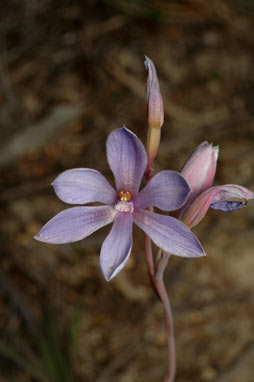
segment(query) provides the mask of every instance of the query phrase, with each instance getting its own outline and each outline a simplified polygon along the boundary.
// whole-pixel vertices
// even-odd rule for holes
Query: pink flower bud
[[[145,56],[145,66],[148,71],[147,86],[147,99],[148,121],[148,135],[147,142],[148,164],[148,168],[152,168],[154,159],[158,151],[160,140],[160,129],[163,124],[164,120],[164,114],[163,103],[161,94],[157,75],[155,67],[151,59]]]
[[[207,142],[203,142],[194,151],[183,167],[181,173],[187,181],[191,189],[191,192],[184,206],[172,213],[174,217],[181,220],[190,228],[191,228],[198,224],[205,216],[209,208],[229,212],[239,209],[247,205],[248,200],[254,199],[254,193],[248,189],[239,185],[231,184],[211,187],[214,179],[216,169],[216,165],[218,157],[218,147],[214,147]]]
[[[148,116],[148,124],[149,128],[159,128],[163,125],[164,119],[164,113],[162,97],[160,92],[160,88],[159,84],[156,70],[152,60],[145,56],[145,66],[148,71],[147,86],[147,94]]]
[[[188,203],[193,200],[196,196],[206,189],[212,186],[216,170],[216,164],[217,162],[219,149],[218,146],[214,147],[212,145],[205,141],[198,146],[186,162],[182,168],[181,173],[187,181],[191,189],[191,194],[188,200]]]
[[[203,192],[195,199],[191,205],[184,214],[182,221],[191,228],[199,223],[203,219],[207,212],[209,207],[226,212],[231,212],[239,209],[247,205],[248,200],[254,199],[254,193],[248,189],[244,187],[237,185],[230,184],[226,185],[212,187],[208,189]]]
[[[189,207],[193,200],[202,192],[208,188],[212,186],[216,170],[216,166],[218,157],[219,150],[218,146],[214,147],[206,141],[198,146],[194,151],[189,158],[185,163],[181,171],[181,175],[183,175],[187,181],[191,189],[191,192],[184,206],[179,210],[174,212],[174,216],[179,219],[181,219],[186,211]]]

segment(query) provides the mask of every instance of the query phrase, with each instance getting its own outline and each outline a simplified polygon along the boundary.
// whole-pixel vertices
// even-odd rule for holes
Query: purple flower
[[[238,185],[233,185],[231,184],[211,187],[214,179],[216,168],[216,164],[218,157],[218,147],[214,147],[207,142],[203,142],[195,150],[185,164],[181,172],[189,184],[192,190],[186,202],[183,207],[173,214],[174,216],[182,220],[187,226],[192,227],[198,224],[204,217],[208,211],[209,207],[226,212],[230,211],[234,211],[244,206],[246,206],[249,199],[254,199],[254,193],[246,188]]]
[[[122,270],[130,255],[132,247],[132,227],[134,222],[151,238],[158,247],[175,255],[187,257],[196,257],[203,256],[204,252],[199,242],[195,236],[183,223],[172,217],[161,215],[144,209],[153,206],[165,211],[175,210],[183,205],[189,195],[190,189],[184,177],[175,171],[162,171],[156,174],[146,186],[138,193],[140,185],[147,163],[147,156],[144,146],[136,136],[126,128],[121,128],[111,133],[108,138],[106,147],[108,163],[113,173],[116,185],[116,192],[101,173],[91,169],[79,168],[65,171],[56,178],[53,184],[57,196],[63,201],[70,204],[82,204],[94,202],[102,202],[104,206],[79,206],[67,209],[59,213],[48,222],[35,237],[37,240],[48,243],[57,244],[74,242],[83,239],[102,227],[113,222],[112,228],[102,245],[100,256],[100,263],[102,271],[106,280],[110,280]]]

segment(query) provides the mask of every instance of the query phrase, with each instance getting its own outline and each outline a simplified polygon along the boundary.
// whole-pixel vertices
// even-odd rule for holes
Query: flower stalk
[[[164,318],[167,336],[168,350],[168,371],[165,377],[165,382],[174,382],[175,375],[176,371],[176,366],[175,343],[174,332],[173,317],[170,302],[167,291],[165,287],[163,276],[164,272],[169,260],[170,254],[163,251],[155,267],[154,262],[152,251],[151,241],[148,235],[145,234],[145,246],[146,258],[150,280],[152,286],[154,290],[156,295],[160,301],[163,307],[164,313]]]
[[[151,285],[155,292],[163,307],[168,346],[168,372],[165,378],[165,382],[174,382],[176,368],[175,345],[173,323],[173,318],[169,298],[165,286],[163,277],[164,271],[167,265],[170,255],[166,252],[160,249],[160,257],[155,265],[152,250],[151,240],[149,236],[145,234],[145,246],[146,258]],[[147,99],[148,121],[147,150],[148,160],[145,174],[146,184],[149,184],[152,178],[154,169],[154,160],[157,154],[160,142],[161,134],[161,129],[164,119],[163,103],[160,91],[159,83],[156,70],[152,61],[146,56],[145,65],[148,71],[147,86]],[[153,206],[148,209],[153,213]]]
[[[170,256],[171,255],[163,251],[155,267],[152,250],[151,240],[149,236],[145,234],[145,248],[146,258],[151,285],[154,290],[156,295],[160,301],[163,307],[164,313],[164,318],[167,336],[168,350],[168,371],[165,377],[165,382],[174,382],[175,375],[176,371],[176,366],[175,343],[174,332],[173,317],[170,302],[167,291],[165,287],[163,276],[166,267]]]

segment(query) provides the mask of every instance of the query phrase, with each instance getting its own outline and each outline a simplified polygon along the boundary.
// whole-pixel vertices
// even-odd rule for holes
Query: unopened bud
[[[148,135],[147,144],[148,162],[148,166],[152,167],[154,159],[157,153],[160,141],[160,130],[163,124],[164,120],[164,113],[162,97],[160,92],[160,88],[159,84],[156,70],[152,60],[145,56],[145,66],[148,71],[147,86],[147,99],[148,121]]]
[[[181,173],[185,178],[189,184],[192,191],[190,199],[189,197],[189,203],[195,197],[203,191],[212,186],[216,170],[217,158],[218,160],[219,146],[212,147],[214,146],[206,141],[198,146],[186,162],[182,168]]]

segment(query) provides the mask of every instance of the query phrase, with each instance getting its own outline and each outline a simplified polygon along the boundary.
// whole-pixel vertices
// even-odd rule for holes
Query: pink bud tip
[[[212,186],[216,170],[216,166],[218,157],[219,150],[218,146],[215,147],[211,144],[205,141],[198,146],[186,162],[182,168],[181,173],[185,178],[189,184],[192,190],[191,197],[192,200],[199,194],[203,191]]]
[[[147,91],[147,96],[148,118],[148,126],[154,128],[159,128],[163,125],[164,119],[164,113],[162,97],[160,92],[160,88],[156,70],[152,60],[145,56],[145,60],[144,62],[145,66],[148,71],[147,86],[146,93]]]
[[[147,87],[146,91],[147,95],[148,124],[147,148],[148,160],[147,173],[149,173],[153,167],[153,163],[158,151],[160,140],[161,135],[160,130],[163,124],[164,120],[164,113],[162,97],[160,92],[160,88],[159,84],[156,70],[152,60],[145,56],[145,66],[148,71],[147,83]]]

